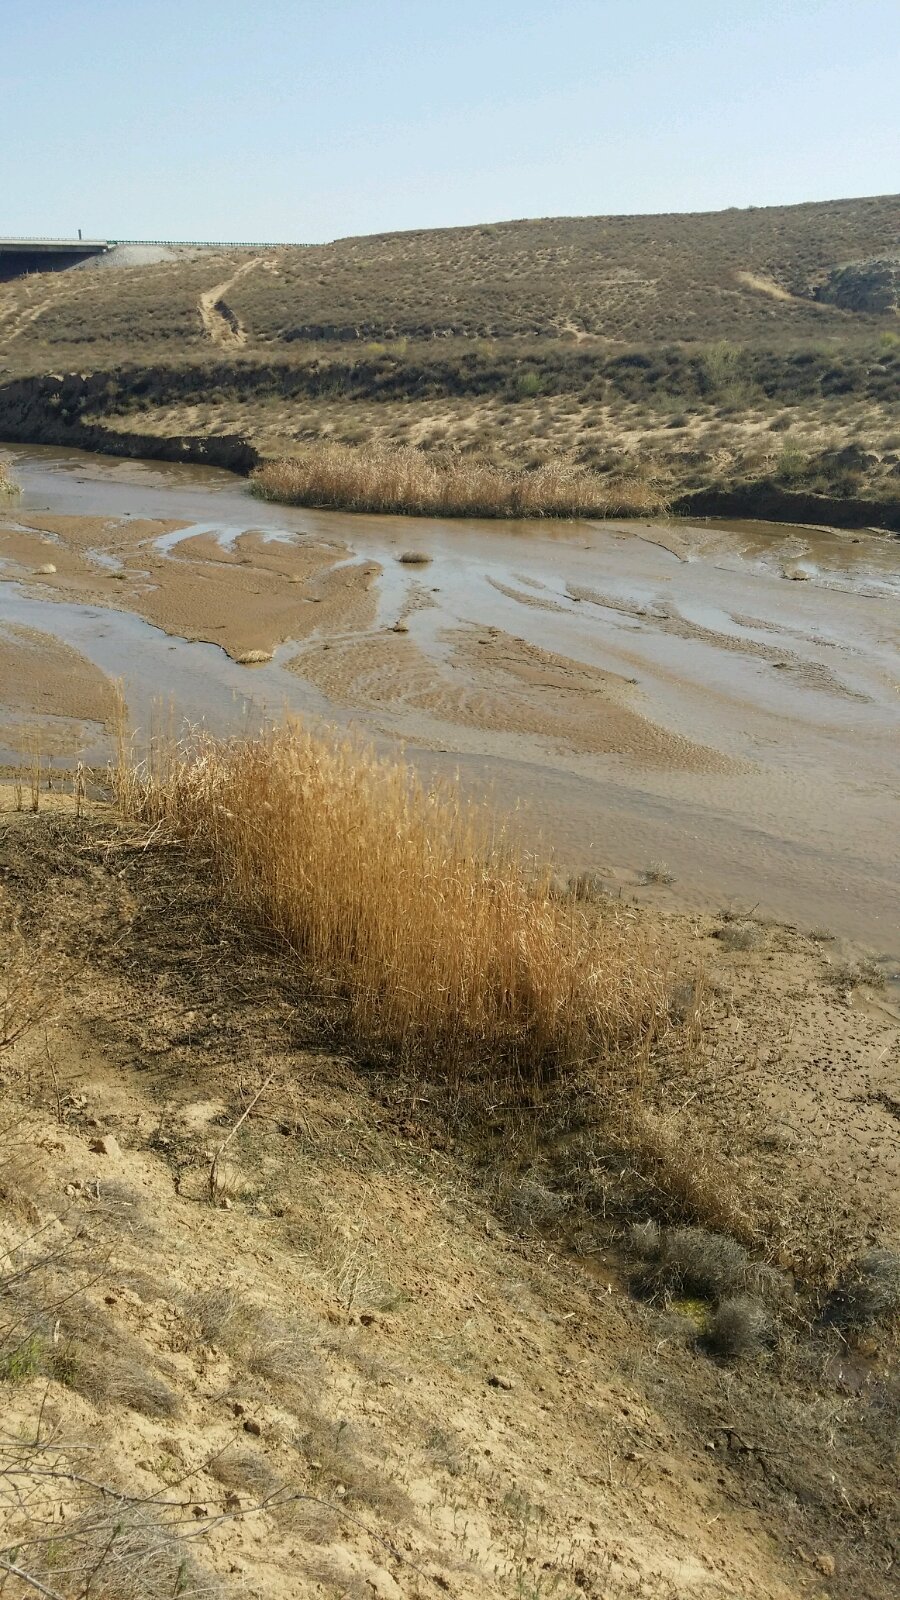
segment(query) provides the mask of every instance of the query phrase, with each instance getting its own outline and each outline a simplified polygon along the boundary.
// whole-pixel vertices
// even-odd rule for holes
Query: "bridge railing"
[[[48,245],[63,249],[108,249],[118,246],[142,246],[176,248],[233,249],[257,249],[312,248],[309,244],[297,242],[257,241],[229,241],[150,239],[63,239],[46,236],[34,236],[29,238],[13,237],[0,237],[0,248],[25,248],[33,246]]]

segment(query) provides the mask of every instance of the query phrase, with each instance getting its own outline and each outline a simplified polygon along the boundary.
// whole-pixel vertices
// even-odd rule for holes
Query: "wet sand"
[[[100,739],[112,725],[116,707],[112,683],[84,655],[50,635],[25,626],[0,622],[0,745],[23,756],[41,752],[46,756],[63,757],[76,755],[81,748]]]
[[[593,866],[611,882],[672,904],[747,904],[800,924],[826,926],[877,949],[900,951],[900,892],[896,858],[900,545],[884,536],[746,524],[452,523],[300,511],[255,503],[236,479],[213,470],[138,464],[37,449],[11,452],[24,493],[0,512],[0,620],[55,636],[109,678],[122,676],[134,718],[146,725],[154,698],[221,731],[253,726],[287,708],[363,727],[390,748],[399,741],[426,772],[459,771],[464,782],[520,810],[520,826],[573,867]],[[648,863],[662,859],[677,877],[672,889],[636,889]],[[90,758],[102,747],[85,697],[79,749]],[[408,566],[397,558],[411,548],[430,558]],[[264,664],[237,666],[249,653]]]

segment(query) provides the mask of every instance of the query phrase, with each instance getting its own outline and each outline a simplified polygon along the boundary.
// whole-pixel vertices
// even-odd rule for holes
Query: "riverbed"
[[[595,870],[612,889],[673,905],[748,909],[861,942],[877,952],[900,953],[900,876],[897,864],[900,653],[900,542],[886,536],[752,523],[484,522],[396,518],[294,510],[255,502],[242,481],[213,469],[117,461],[47,448],[4,449],[23,493],[0,508],[0,761],[15,764],[37,744],[56,767],[109,756],[112,682],[121,680],[133,725],[203,723],[217,732],[251,731],[289,711],[357,730],[431,774],[456,774],[472,793],[489,792],[530,844],[553,854],[563,868]]]

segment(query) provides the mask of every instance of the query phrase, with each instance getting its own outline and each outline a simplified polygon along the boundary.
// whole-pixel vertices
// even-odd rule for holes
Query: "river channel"
[[[104,761],[109,753],[109,684],[121,680],[134,726],[145,730],[155,716],[236,733],[293,712],[361,730],[385,751],[400,752],[427,776],[456,774],[473,793],[489,792],[530,843],[553,854],[563,868],[593,868],[614,888],[676,906],[748,908],[860,942],[876,952],[900,953],[898,838],[900,770],[900,542],[887,536],[751,523],[479,522],[408,519],[297,510],[259,503],[241,480],[211,469],[115,461],[47,448],[2,450],[22,490],[0,506],[0,762],[15,763],[38,741],[55,766]],[[661,862],[675,882],[643,886],[648,869]]]

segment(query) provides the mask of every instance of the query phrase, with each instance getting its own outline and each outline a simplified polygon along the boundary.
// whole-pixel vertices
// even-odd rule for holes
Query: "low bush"
[[[874,1324],[889,1322],[900,1317],[900,1253],[884,1247],[870,1250],[848,1270],[837,1287],[830,1301],[829,1310],[835,1321],[859,1329]]]
[[[762,1348],[771,1336],[772,1326],[770,1315],[761,1301],[749,1295],[735,1295],[724,1298],[711,1318],[708,1333],[709,1344],[720,1354],[733,1358],[753,1354]]]

